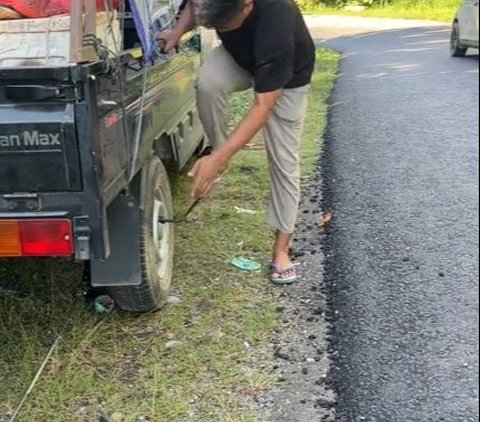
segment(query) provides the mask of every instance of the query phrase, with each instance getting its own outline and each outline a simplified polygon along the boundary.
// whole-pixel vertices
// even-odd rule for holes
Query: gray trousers
[[[270,172],[270,200],[267,217],[268,224],[275,229],[286,234],[293,233],[297,218],[300,193],[300,143],[310,87],[310,85],[298,88],[284,90],[277,104],[264,129],[265,140]],[[228,136],[228,129],[226,115],[228,94],[235,92],[246,90],[252,87],[252,75],[238,65],[231,56],[223,47],[219,46],[212,51],[200,71],[197,87],[197,105],[202,123],[211,146],[216,149],[225,142]]]

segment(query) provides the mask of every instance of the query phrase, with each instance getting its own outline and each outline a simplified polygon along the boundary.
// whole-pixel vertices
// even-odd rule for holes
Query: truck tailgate
[[[74,105],[67,103],[9,103],[0,101],[0,192],[43,192],[76,191],[81,190],[81,178],[79,162],[77,140],[74,118]]]

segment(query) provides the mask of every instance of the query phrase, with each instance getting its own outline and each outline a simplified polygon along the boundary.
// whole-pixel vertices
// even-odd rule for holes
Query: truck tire
[[[452,26],[451,32],[450,45],[450,52],[452,57],[464,57],[466,54],[467,50],[468,49],[461,44],[460,35],[460,29],[458,21],[455,21]]]
[[[158,222],[160,217],[171,218],[173,214],[172,197],[169,179],[165,168],[158,156],[153,156],[144,169],[146,173],[142,207],[142,222],[139,235],[141,251],[142,283],[137,286],[119,286],[110,288],[110,294],[118,306],[124,310],[134,312],[145,312],[161,308],[166,302],[170,287],[173,269],[174,241],[174,231],[172,223],[163,224]]]

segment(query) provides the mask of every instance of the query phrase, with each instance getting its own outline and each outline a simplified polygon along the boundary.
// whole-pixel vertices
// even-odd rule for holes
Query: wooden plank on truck
[[[0,21],[0,67],[45,66],[66,66],[70,64],[70,58],[73,47],[70,42],[70,15],[61,15],[48,18],[12,20]],[[116,12],[96,12],[96,35],[110,52],[119,51],[121,38],[119,21]],[[81,55],[83,49],[79,49],[78,62],[89,61],[87,57]]]

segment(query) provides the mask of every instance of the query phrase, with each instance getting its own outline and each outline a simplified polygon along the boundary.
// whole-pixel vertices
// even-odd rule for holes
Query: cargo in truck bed
[[[65,15],[47,18],[10,20],[0,21],[0,68],[11,67],[40,66],[64,66],[68,64],[70,55],[70,15]],[[118,19],[108,12],[98,12],[96,19],[96,36],[110,52],[119,51],[121,37]]]

